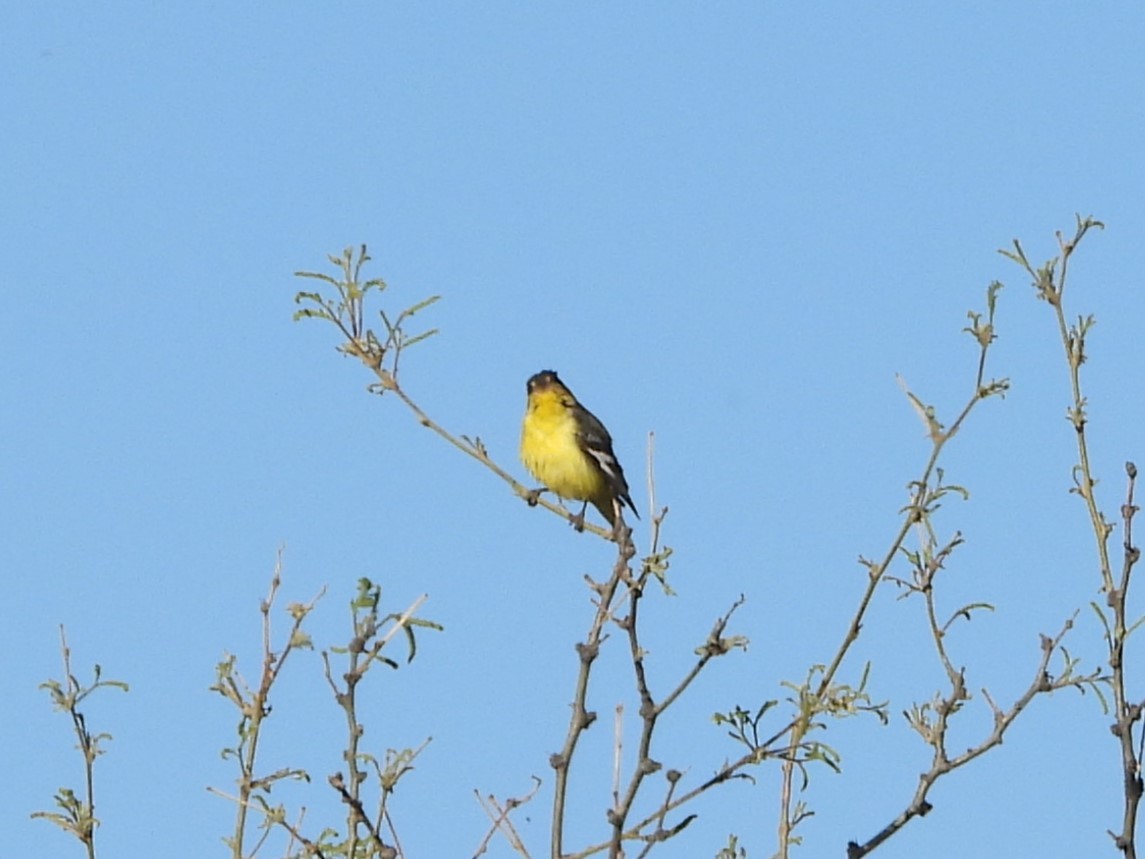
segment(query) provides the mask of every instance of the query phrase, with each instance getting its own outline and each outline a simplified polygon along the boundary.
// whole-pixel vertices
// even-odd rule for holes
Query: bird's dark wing
[[[613,451],[612,440],[606,428],[591,412],[577,404],[578,428],[577,440],[582,450],[589,455],[606,478],[615,496],[625,503],[636,513],[635,507],[629,495],[629,488],[621,466]]]

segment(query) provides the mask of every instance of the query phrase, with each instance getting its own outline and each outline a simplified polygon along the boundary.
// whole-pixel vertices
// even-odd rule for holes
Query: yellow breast
[[[520,452],[521,460],[534,477],[557,495],[567,499],[592,501],[607,493],[607,486],[599,470],[577,443],[577,427],[572,415],[556,396],[542,396],[529,405],[523,425]]]

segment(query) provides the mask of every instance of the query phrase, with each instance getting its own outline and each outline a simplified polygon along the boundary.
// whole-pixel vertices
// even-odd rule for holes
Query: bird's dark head
[[[527,383],[527,393],[531,394],[543,390],[547,389],[555,385],[564,388],[555,371],[548,370],[544,370],[531,376]]]

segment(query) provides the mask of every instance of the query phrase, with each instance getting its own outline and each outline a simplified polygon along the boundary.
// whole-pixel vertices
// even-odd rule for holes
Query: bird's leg
[[[585,525],[585,515],[588,501],[583,504],[581,512],[571,518],[571,523],[577,532],[583,532]]]
[[[527,503],[531,507],[535,507],[538,503],[541,494],[545,491],[546,487],[540,487],[526,491],[523,496]]]

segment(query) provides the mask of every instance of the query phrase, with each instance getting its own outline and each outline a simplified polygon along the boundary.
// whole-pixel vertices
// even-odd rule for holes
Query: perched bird
[[[611,437],[602,423],[580,403],[554,372],[545,370],[534,375],[527,381],[527,406],[522,429],[520,456],[528,471],[546,487],[560,497],[585,502],[577,522],[578,529],[583,529],[584,513],[590,501],[614,529],[620,512],[625,504],[640,518],[631,499],[622,468],[613,451]]]

